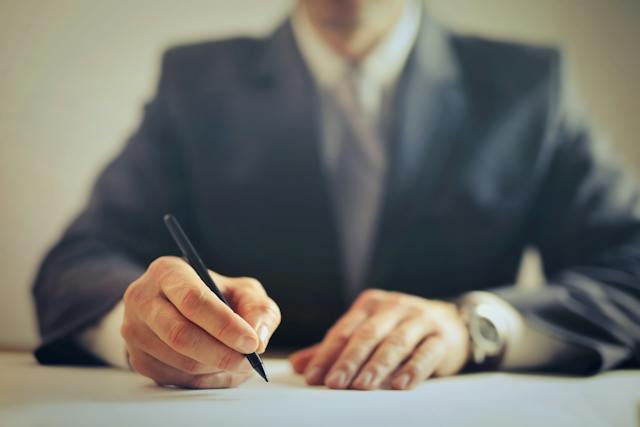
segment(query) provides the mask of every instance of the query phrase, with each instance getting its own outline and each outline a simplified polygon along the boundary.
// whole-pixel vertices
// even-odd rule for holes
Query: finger
[[[413,387],[422,381],[430,377],[442,362],[445,358],[446,351],[443,339],[436,335],[432,335],[424,340],[417,348],[412,355],[393,376],[391,380],[391,387],[395,389],[408,389]]]
[[[452,375],[460,371],[466,363],[469,352],[469,339],[468,332],[465,325],[461,320],[454,317],[445,324],[441,324],[439,330],[439,335],[445,340],[447,349],[457,349],[448,351],[447,356],[438,367],[433,375],[438,377],[443,376]]]
[[[258,280],[251,278],[227,278],[225,293],[230,297],[234,309],[256,332],[260,342],[257,350],[260,354],[266,349],[269,339],[279,325],[281,320],[281,314],[278,306],[272,299],[268,297],[263,287]]]
[[[246,372],[221,372],[210,374],[198,375],[192,379],[189,388],[206,389],[233,388],[244,382],[252,376],[252,371]]]
[[[360,324],[366,320],[369,315],[366,311],[357,308],[353,308],[340,318],[336,324],[330,329],[305,369],[304,375],[308,384],[313,385],[319,385],[324,383],[324,379],[327,372],[334,363],[354,332]]]
[[[159,385],[176,385],[185,386],[190,380],[192,375],[177,370],[161,362],[138,348],[128,347],[129,363],[133,370],[144,376],[152,379]]]
[[[404,308],[396,305],[391,305],[382,309],[364,322],[359,326],[329,371],[325,379],[325,383],[328,387],[340,389],[348,387],[360,369],[383,339],[395,328],[405,314]]]
[[[258,338],[252,327],[221,300],[206,286],[191,267],[181,259],[173,257],[164,257],[153,262],[150,271],[168,300],[189,320],[226,345],[241,353],[247,354],[256,351],[258,347]],[[160,263],[160,267],[156,267],[155,263]]]
[[[319,343],[314,345],[303,349],[293,353],[289,356],[289,360],[294,370],[298,374],[302,374],[311,359],[319,347]]]
[[[159,385],[166,386],[176,386],[188,388],[196,388],[200,389],[209,388],[227,388],[236,386],[248,378],[251,373],[239,373],[221,372],[199,375],[192,375],[181,372],[165,364],[142,351],[137,349],[134,349],[129,352],[130,363],[134,370],[142,375],[152,379]]]
[[[367,312],[371,314],[378,310],[379,306],[384,303],[384,301],[388,300],[389,292],[384,290],[376,289],[368,289],[363,291],[353,303],[352,308],[360,309]]]
[[[209,373],[213,373],[215,369],[196,360],[178,353],[165,344],[145,323],[139,322],[134,325],[128,324],[122,324],[121,333],[127,343],[129,348],[136,348],[142,351],[170,367],[187,374],[195,375]]]
[[[240,365],[247,362],[244,355],[228,347],[188,320],[166,299],[159,297],[142,307],[140,316],[155,334],[174,351],[198,361],[217,370],[224,371],[233,371],[243,369]]]
[[[424,318],[419,317],[404,321],[397,326],[383,341],[371,357],[365,364],[361,371],[353,382],[352,387],[358,389],[365,390],[378,388],[383,381],[413,352],[416,347],[424,338],[432,333],[435,327],[431,322]]]

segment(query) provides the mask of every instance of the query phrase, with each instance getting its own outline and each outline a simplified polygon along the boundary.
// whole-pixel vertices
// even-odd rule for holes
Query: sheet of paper
[[[110,369],[53,368],[37,366],[31,357],[0,355],[0,425],[42,425],[50,426],[91,425],[114,427],[151,425],[156,426],[285,426],[296,425],[332,427],[361,425],[372,426],[507,426],[573,425],[588,426],[613,425],[619,426],[636,425],[640,411],[640,371],[620,371],[589,378],[572,378],[501,374],[481,374],[431,380],[411,391],[338,391],[306,386],[302,378],[293,374],[285,360],[265,360],[271,383],[264,383],[258,377],[235,389],[221,390],[188,390],[161,388],[136,374]]]

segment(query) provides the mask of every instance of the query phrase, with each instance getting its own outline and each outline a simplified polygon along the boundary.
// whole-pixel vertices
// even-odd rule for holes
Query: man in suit
[[[43,262],[34,289],[43,341],[35,356],[43,363],[129,366],[159,383],[193,387],[230,387],[243,382],[251,372],[242,355],[271,346],[304,348],[291,356],[293,367],[311,383],[339,389],[410,388],[429,377],[455,374],[465,369],[543,370],[585,374],[637,363],[640,359],[640,198],[635,186],[611,158],[605,144],[591,133],[564,80],[562,62],[556,50],[449,34],[432,21],[417,1],[300,0],[290,18],[266,39],[239,38],[173,48],[164,56],[157,94],[147,106],[142,123],[123,150],[102,173],[85,208]],[[180,257],[161,221],[167,211],[179,217],[234,309],[222,305]],[[524,247],[538,247],[549,283],[537,290],[523,290],[512,286]]]

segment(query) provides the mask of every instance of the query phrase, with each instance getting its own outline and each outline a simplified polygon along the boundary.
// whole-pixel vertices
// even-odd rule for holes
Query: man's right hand
[[[253,352],[263,352],[269,339],[280,322],[280,310],[257,280],[250,278],[230,278],[211,272],[212,277],[232,307],[227,306],[210,291],[188,264],[178,257],[161,257],[152,262],[146,272],[129,286],[124,296],[125,313],[121,333],[126,342],[131,367],[139,373],[152,379],[160,385],[173,385],[192,388],[223,388],[236,386],[247,379],[253,372],[244,355]]]

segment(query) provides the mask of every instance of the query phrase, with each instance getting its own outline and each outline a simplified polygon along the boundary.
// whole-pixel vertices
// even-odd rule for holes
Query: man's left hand
[[[321,343],[294,353],[290,358],[294,371],[305,376],[308,385],[324,385],[336,389],[348,388],[366,390],[389,386],[394,389],[407,389],[432,376],[444,376],[456,374],[462,369],[469,357],[469,340],[467,330],[456,306],[450,303],[393,292],[378,290],[366,290],[357,299],[352,306],[327,333]]]

